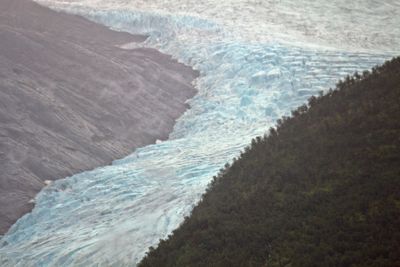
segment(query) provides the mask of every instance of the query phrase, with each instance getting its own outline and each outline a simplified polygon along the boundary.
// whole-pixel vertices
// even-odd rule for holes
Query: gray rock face
[[[136,148],[167,137],[175,121],[187,107],[185,101],[196,93],[190,82],[199,74],[191,69],[152,49],[122,50],[118,46],[126,43],[143,41],[146,37],[113,31],[79,17],[56,12],[26,0],[0,0],[0,234],[5,232],[17,219],[33,207],[28,202],[45,185],[44,181],[62,178],[78,172],[109,163],[130,153]]]

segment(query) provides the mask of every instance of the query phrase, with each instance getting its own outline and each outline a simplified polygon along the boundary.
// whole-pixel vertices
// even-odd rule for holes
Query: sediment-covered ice
[[[20,219],[0,241],[0,265],[11,266],[107,266],[136,265],[150,245],[154,245],[177,227],[199,199],[211,179],[224,164],[240,153],[253,137],[263,134],[280,117],[306,101],[310,96],[334,86],[338,80],[348,74],[370,68],[393,56],[389,52],[398,51],[400,35],[394,22],[400,23],[400,18],[389,15],[400,11],[395,1],[389,1],[371,15],[370,8],[358,1],[359,8],[350,3],[347,11],[330,4],[332,15],[320,10],[315,2],[303,5],[312,15],[305,15],[297,9],[298,2],[282,1],[264,1],[273,4],[284,3],[284,8],[278,11],[256,1],[220,1],[226,4],[212,1],[113,1],[88,0],[77,1],[39,1],[53,7],[79,14],[117,29],[151,35],[145,45],[156,48],[199,70],[201,74],[195,84],[199,92],[189,103],[191,108],[177,121],[169,140],[138,149],[131,155],[108,166],[60,180],[47,187],[37,196],[34,210]],[[379,22],[369,27],[362,24],[355,35],[366,40],[361,42],[342,31],[342,23],[350,23],[355,27],[366,20],[373,24],[377,17]],[[308,36],[302,26],[311,25],[316,21],[324,22]],[[388,31],[373,35],[387,21]],[[124,49],[134,49],[135,45],[125,44]],[[302,20],[302,16],[311,16],[309,20]],[[339,21],[343,15],[346,22]],[[336,1],[340,6],[345,1]],[[293,40],[297,41],[292,45],[288,44]],[[356,13],[361,16],[352,18]],[[286,12],[284,18],[280,12]]]

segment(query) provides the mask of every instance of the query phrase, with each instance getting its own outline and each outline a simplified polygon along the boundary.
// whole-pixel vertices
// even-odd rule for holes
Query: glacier
[[[180,224],[200,198],[213,176],[244,149],[254,137],[262,135],[282,116],[289,115],[291,110],[306,102],[309,97],[334,86],[337,81],[347,75],[370,68],[397,54],[400,49],[400,5],[395,1],[387,1],[378,8],[370,1],[333,1],[328,4],[323,1],[306,2],[302,6],[296,1],[252,1],[248,0],[212,1],[194,1],[185,0],[167,1],[115,0],[111,1],[95,0],[70,1],[52,0],[37,1],[60,11],[81,15],[115,29],[149,36],[144,44],[124,44],[121,49],[135,49],[142,46],[155,48],[198,70],[201,75],[193,82],[199,93],[187,103],[191,106],[178,120],[168,140],[140,148],[127,157],[116,161],[110,165],[59,180],[44,188],[36,197],[34,210],[20,219],[0,241],[0,266],[135,266],[144,255],[149,246],[155,246],[160,238],[165,238]],[[326,15],[335,18],[333,23]],[[318,4],[327,6],[323,9]]]

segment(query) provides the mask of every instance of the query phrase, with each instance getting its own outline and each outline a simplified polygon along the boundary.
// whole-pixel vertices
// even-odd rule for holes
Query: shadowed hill
[[[264,137],[256,138],[248,148],[216,177],[192,213],[177,230],[165,240],[160,241],[158,248],[151,248],[139,266],[287,266],[350,266],[357,267],[380,266],[400,266],[400,80],[400,57],[361,75],[357,74],[338,83],[337,88],[320,97],[311,97],[309,103],[292,112],[292,116],[279,120],[276,129],[271,129]]]
[[[125,33],[112,31],[82,18],[57,12],[26,0],[0,0],[0,234],[5,232],[12,223],[32,207],[28,202],[44,185],[45,180],[53,180],[109,163],[130,153],[136,148],[168,137],[175,121],[187,108],[185,101],[196,93],[190,82],[198,75],[193,70],[152,49],[122,50],[119,45],[146,40],[144,36],[135,36]]]

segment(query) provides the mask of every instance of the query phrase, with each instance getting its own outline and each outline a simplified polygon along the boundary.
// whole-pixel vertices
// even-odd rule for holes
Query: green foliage
[[[337,84],[337,90],[330,90],[324,95],[309,98],[309,103],[292,112],[292,116],[279,119],[276,129],[272,128],[264,137],[254,139],[251,144],[231,166],[226,165],[219,175],[214,178],[199,204],[194,209],[190,217],[166,240],[162,240],[156,249],[151,249],[139,266],[264,266],[272,267],[329,266],[370,267],[400,266],[400,57],[370,71],[348,77]]]

